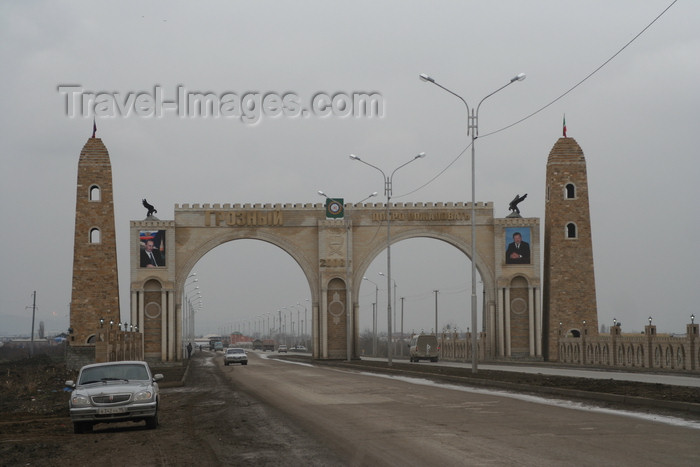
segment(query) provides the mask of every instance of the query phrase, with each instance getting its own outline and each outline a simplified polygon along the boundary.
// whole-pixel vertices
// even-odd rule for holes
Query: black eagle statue
[[[153,205],[149,204],[145,198],[142,201],[144,207],[148,210],[147,215],[147,217],[151,217],[154,213],[157,213],[157,211]]]
[[[525,194],[521,197],[518,193],[510,203],[509,206],[509,210],[513,212],[513,214],[519,215],[520,211],[517,205],[524,200],[527,196],[527,194]]]

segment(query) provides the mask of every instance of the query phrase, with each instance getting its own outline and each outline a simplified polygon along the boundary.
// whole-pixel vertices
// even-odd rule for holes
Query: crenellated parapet
[[[197,203],[183,203],[181,204],[175,204],[175,211],[188,211],[186,210],[198,211],[204,209],[218,210],[219,209],[238,209],[242,210],[259,209],[302,210],[312,210],[325,209],[325,203],[205,203],[201,204]],[[472,203],[456,202],[401,202],[390,204],[391,209],[437,208],[435,209],[446,208],[471,209]],[[386,203],[345,203],[344,208],[382,209],[386,209]],[[479,209],[493,209],[493,202],[476,202],[475,207]]]

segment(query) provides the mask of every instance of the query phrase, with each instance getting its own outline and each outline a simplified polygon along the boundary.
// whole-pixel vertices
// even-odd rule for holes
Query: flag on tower
[[[96,125],[95,116],[93,119],[93,129],[92,138],[95,138],[96,134],[96,129],[97,131]]]
[[[567,130],[565,118],[565,114],[564,113],[563,120],[563,137],[567,138],[566,137],[566,132]]]

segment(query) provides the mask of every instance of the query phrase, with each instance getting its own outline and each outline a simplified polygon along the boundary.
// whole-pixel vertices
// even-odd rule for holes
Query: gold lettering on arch
[[[470,219],[469,214],[461,211],[391,211],[391,221],[425,221],[429,222],[444,221],[466,221]],[[371,212],[371,220],[374,222],[382,222],[386,221],[386,212]]]
[[[244,226],[248,227],[253,226],[283,226],[283,214],[281,210],[267,211],[238,211],[206,210],[204,213],[204,226],[208,227],[212,226],[216,227],[223,226],[233,227],[238,226]]]

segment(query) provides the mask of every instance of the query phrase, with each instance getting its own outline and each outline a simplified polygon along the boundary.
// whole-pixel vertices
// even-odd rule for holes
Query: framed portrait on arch
[[[506,264],[531,264],[531,259],[530,245],[531,243],[531,232],[529,227],[505,227],[505,248],[506,246],[505,260]]]
[[[139,231],[140,259],[140,267],[145,268],[164,267],[166,266],[165,243],[166,235],[166,230],[159,230],[155,231]]]

